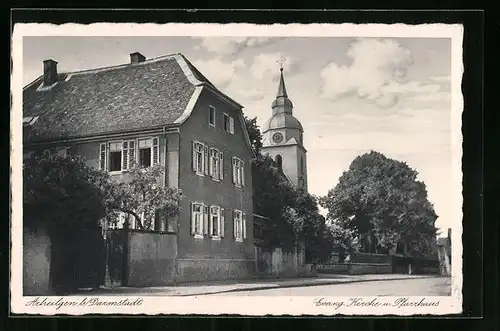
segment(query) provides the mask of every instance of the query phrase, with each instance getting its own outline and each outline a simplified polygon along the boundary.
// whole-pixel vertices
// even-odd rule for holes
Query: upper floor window
[[[211,148],[210,151],[210,174],[214,180],[222,180],[223,178],[223,153],[218,150],[214,148]]]
[[[109,171],[121,171],[122,169],[122,143],[120,142],[112,142],[114,143],[109,143]]]
[[[233,177],[233,182],[236,186],[240,187],[245,185],[244,166],[244,162],[240,159],[236,157],[233,157],[232,161]]]
[[[149,138],[147,139],[139,139],[138,142],[139,154],[139,158],[138,162],[140,167],[148,167],[152,165],[157,163],[157,159],[158,155],[157,151],[158,149],[158,138]]]
[[[223,180],[224,174],[224,161],[223,152],[222,152],[215,148],[210,148],[202,142],[197,141],[193,141],[193,150],[192,161],[193,169],[198,175],[202,176],[207,175],[211,176],[215,180]]]
[[[202,143],[194,140],[193,145],[193,155],[192,159],[193,165],[193,169],[197,174],[202,175],[204,174],[205,163],[204,154],[205,145]]]
[[[234,118],[225,113],[223,114],[224,122],[224,130],[229,133],[234,134]]]
[[[140,167],[149,167],[159,163],[159,138],[156,137],[121,141],[114,141],[100,144],[99,155],[99,168],[102,170],[106,170],[112,172],[117,172],[127,170],[134,168],[138,163]],[[135,151],[138,147],[138,153]]]
[[[209,106],[209,125],[215,127],[215,107],[211,106]]]

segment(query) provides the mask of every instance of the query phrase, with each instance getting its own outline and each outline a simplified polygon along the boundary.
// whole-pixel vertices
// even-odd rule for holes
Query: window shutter
[[[233,117],[229,117],[230,123],[230,133],[233,134],[234,134],[234,119]]]
[[[208,210],[209,227],[209,235],[212,235],[213,233],[213,217],[211,207],[209,207]]]
[[[208,206],[204,206],[203,211],[203,232],[204,234],[208,234],[209,220],[209,208]]]
[[[191,214],[190,212],[191,218],[191,234],[193,235],[195,234],[196,226],[194,211],[194,203],[192,202],[190,203],[191,207]]]
[[[233,215],[233,238],[236,239],[237,237],[237,226],[236,211],[233,210],[232,217]]]
[[[220,211],[220,236],[223,237],[224,237],[225,233],[225,212],[224,208],[221,208]]]
[[[128,144],[129,149],[128,154],[129,157],[128,168],[131,169],[135,166],[135,160],[136,162],[135,153],[135,142],[134,140],[130,140]]]
[[[127,170],[128,168],[128,142],[124,141],[122,145],[122,170]]]
[[[244,186],[245,186],[245,171],[244,162],[242,161],[240,161],[240,163],[241,171],[240,169],[241,175],[241,185]]]
[[[195,141],[193,141],[192,146],[192,165],[193,171],[195,171],[197,170],[196,153],[196,145]]]
[[[246,239],[246,214],[244,213],[242,213],[242,235],[243,239]]]
[[[100,144],[99,165],[99,169],[105,171],[106,169],[106,157],[107,153],[106,148],[106,144],[104,143],[102,144]]]
[[[208,146],[204,145],[204,159],[203,166],[204,170],[203,170],[205,175],[208,175],[209,171],[208,167],[209,163],[209,150]]]
[[[220,169],[219,170],[219,179],[222,180],[223,180],[224,165],[223,160],[223,152],[220,152],[219,159],[220,157],[219,165]]]
[[[232,182],[235,183],[236,183],[236,167],[235,163],[236,161],[234,157],[232,159]]]
[[[156,137],[152,139],[152,164],[155,165],[159,163],[159,139],[160,138]]]
[[[212,176],[214,175],[213,170],[213,161],[214,163],[213,156],[213,150],[211,149],[209,149],[209,154],[208,171],[208,175]]]

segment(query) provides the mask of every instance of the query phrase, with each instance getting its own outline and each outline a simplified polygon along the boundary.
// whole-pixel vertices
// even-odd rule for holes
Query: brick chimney
[[[138,52],[135,52],[130,54],[130,62],[131,64],[143,62],[146,60],[145,56]]]
[[[50,86],[57,82],[57,74],[58,76],[57,69],[57,62],[51,59],[49,59],[43,61],[43,67],[44,71],[43,80],[43,85],[46,86]]]

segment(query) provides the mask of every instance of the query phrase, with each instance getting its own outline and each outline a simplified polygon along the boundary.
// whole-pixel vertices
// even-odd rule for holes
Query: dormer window
[[[36,117],[24,117],[23,120],[23,126],[30,126],[32,125],[38,120],[39,116],[34,116]]]

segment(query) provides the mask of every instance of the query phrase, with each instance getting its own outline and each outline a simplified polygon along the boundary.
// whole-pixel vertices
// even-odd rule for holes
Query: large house
[[[219,90],[206,78],[180,53],[147,60],[141,53],[132,53],[128,64],[68,73],[58,73],[56,60],[43,61],[43,74],[23,89],[23,140],[25,154],[35,150],[48,150],[66,154],[80,154],[92,166],[108,172],[119,180],[126,180],[127,172],[134,166],[148,167],[158,164],[165,168],[164,185],[181,189],[183,196],[178,217],[156,219],[150,232],[170,235],[171,248],[168,254],[170,270],[155,270],[163,258],[157,248],[153,249],[155,258],[145,258],[144,247],[151,247],[151,239],[141,239],[142,246],[132,245],[130,253],[130,269],[129,283],[146,284],[167,283],[174,279],[182,281],[250,277],[255,271],[255,256],[253,238],[253,215],[251,161],[254,155],[244,121],[241,105]],[[144,271],[147,259],[154,270]],[[145,280],[143,276],[146,272],[155,273]]]

